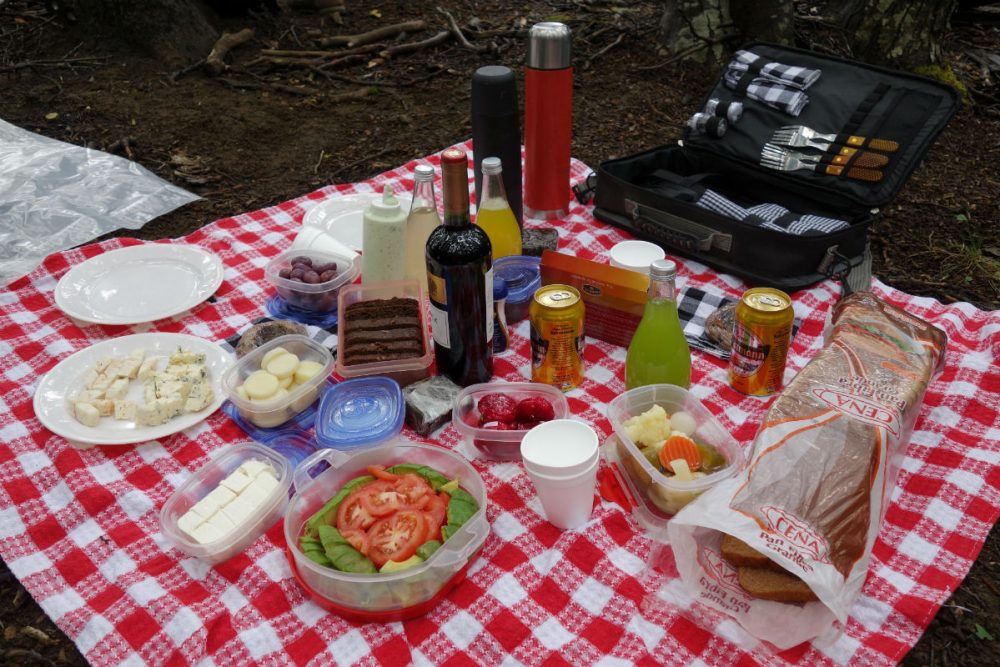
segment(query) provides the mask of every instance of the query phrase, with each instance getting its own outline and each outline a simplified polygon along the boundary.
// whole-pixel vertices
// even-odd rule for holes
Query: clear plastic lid
[[[508,292],[507,298],[509,303],[517,303],[530,302],[535,292],[541,285],[540,262],[540,257],[522,255],[514,255],[501,258],[495,261],[493,265],[495,278],[502,278],[506,284]]]
[[[401,431],[405,415],[405,403],[400,385],[392,379],[382,376],[372,376],[347,380],[336,385],[322,397],[314,428],[320,446],[349,451],[365,445],[386,441]]]

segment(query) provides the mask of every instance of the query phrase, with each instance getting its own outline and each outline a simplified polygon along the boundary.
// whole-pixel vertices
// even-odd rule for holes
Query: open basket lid
[[[804,91],[810,99],[797,117],[737,93],[725,84],[725,70],[697,111],[702,110],[709,99],[740,100],[743,104],[743,114],[736,123],[730,123],[722,138],[685,129],[683,143],[686,149],[722,158],[732,170],[752,181],[765,176],[796,194],[836,206],[844,206],[845,199],[869,209],[883,206],[893,200],[957,110],[959,96],[951,86],[925,77],[789,47],[755,41],[742,47],[768,61],[820,70],[820,77]],[[760,166],[761,149],[779,126],[803,125],[826,134],[879,138],[899,143],[898,149],[884,153],[889,159],[878,182],[872,182],[811,171],[806,169],[784,172]],[[820,150],[807,148],[790,149],[820,155]]]

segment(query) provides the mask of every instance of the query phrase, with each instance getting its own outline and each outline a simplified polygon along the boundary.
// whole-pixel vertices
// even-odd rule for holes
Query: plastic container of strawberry
[[[453,406],[452,422],[467,443],[486,458],[497,460],[520,460],[520,443],[525,434],[539,422],[568,417],[569,413],[568,403],[562,392],[549,385],[530,382],[493,382],[471,385],[456,396]]]

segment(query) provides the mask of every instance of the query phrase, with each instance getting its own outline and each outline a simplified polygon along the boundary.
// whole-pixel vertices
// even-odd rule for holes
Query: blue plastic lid
[[[369,444],[382,442],[396,435],[401,431],[405,415],[405,404],[402,391],[398,383],[390,378],[382,376],[371,376],[347,380],[336,385],[323,396],[316,417],[315,426],[316,438],[321,446],[344,450],[354,449]]]
[[[289,319],[304,324],[316,326],[326,329],[331,329],[338,324],[338,314],[336,310],[324,313],[317,313],[302,309],[292,305],[276,294],[266,301],[265,306],[269,314],[273,317],[281,319]]]
[[[508,288],[505,280],[501,277],[494,276],[493,285],[493,299],[496,301],[507,298],[508,294]]]
[[[317,441],[306,432],[287,430],[275,434],[264,444],[274,451],[283,455],[295,467],[313,453],[319,449]]]
[[[495,261],[493,265],[495,283],[498,277],[505,282],[508,290],[508,303],[523,303],[531,300],[536,290],[541,286],[540,265],[541,258],[533,256],[516,255],[503,257]]]

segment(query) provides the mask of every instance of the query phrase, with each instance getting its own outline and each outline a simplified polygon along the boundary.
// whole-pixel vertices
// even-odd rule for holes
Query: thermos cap
[[[500,116],[518,113],[518,104],[515,73],[509,68],[501,65],[489,65],[478,68],[472,78],[472,111],[473,115]]]
[[[533,69],[551,70],[567,68],[571,66],[571,30],[567,25],[557,22],[543,22],[535,24],[530,28],[527,47],[526,66]]]

